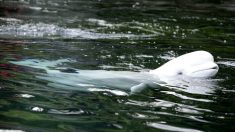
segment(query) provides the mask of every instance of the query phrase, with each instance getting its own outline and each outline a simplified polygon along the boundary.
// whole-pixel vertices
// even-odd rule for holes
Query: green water
[[[175,1],[167,0],[163,1],[143,0],[119,0],[45,0],[31,1],[23,0],[19,2],[15,0],[8,1],[0,0],[0,129],[9,129],[27,131],[103,131],[212,131],[234,131],[235,113],[235,82],[235,4],[231,1],[206,1]],[[218,73],[214,78],[194,84],[194,86],[178,87],[161,86],[145,89],[139,93],[126,96],[120,96],[108,91],[85,92],[76,89],[76,87],[70,88],[64,84],[56,83],[52,86],[50,80],[40,78],[37,76],[47,76],[46,71],[42,69],[16,65],[10,62],[15,61],[21,61],[31,59],[51,60],[68,59],[73,61],[57,66],[85,70],[131,71],[136,72],[156,68],[175,57],[195,50],[205,50],[211,52],[220,68]],[[70,82],[70,78],[63,80]]]

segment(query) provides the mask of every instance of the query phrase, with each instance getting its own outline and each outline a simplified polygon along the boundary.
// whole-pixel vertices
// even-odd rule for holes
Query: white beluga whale
[[[155,88],[159,86],[174,86],[179,84],[185,86],[181,78],[190,78],[189,80],[196,78],[209,78],[214,76],[218,71],[219,67],[214,61],[213,56],[209,53],[205,51],[195,51],[178,57],[166,63],[157,69],[151,70],[148,72],[117,71],[97,70],[80,70],[67,67],[63,66],[64,63],[75,62],[75,61],[67,59],[63,59],[52,61],[36,59],[29,59],[21,61],[11,61],[11,63],[32,68],[36,68],[45,70],[45,73],[40,73],[36,74],[36,77],[45,80],[49,81],[48,85],[52,87],[59,88],[74,90],[89,91],[104,91],[112,93],[118,95],[128,95],[128,93],[134,93],[142,91],[145,87],[151,87]],[[204,88],[204,87],[194,90],[195,84],[186,82],[188,83],[185,85],[194,85],[184,90],[188,92],[192,91],[196,93],[200,91],[208,92],[208,90],[200,90]],[[208,85],[208,82],[205,83]],[[200,87],[201,85],[199,81]],[[196,82],[196,86],[198,85]]]

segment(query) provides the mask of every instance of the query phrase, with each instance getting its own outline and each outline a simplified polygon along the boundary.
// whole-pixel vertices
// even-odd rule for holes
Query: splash
[[[4,25],[0,26],[0,35],[9,35],[17,37],[37,37],[55,38],[59,37],[66,38],[72,38],[91,39],[111,39],[130,38],[134,39],[137,38],[143,38],[150,37],[153,35],[138,35],[132,34],[118,33],[112,34],[95,32],[90,30],[85,30],[77,28],[67,28],[61,27],[57,25],[53,24],[37,23],[36,24],[32,23],[27,23],[29,24],[14,24]],[[97,22],[101,23],[100,21]]]

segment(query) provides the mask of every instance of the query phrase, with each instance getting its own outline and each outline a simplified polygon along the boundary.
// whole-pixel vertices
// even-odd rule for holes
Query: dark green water
[[[27,131],[119,131],[211,131],[235,131],[235,112],[235,82],[235,3],[230,1],[221,2],[217,1],[205,3],[203,0],[195,2],[189,1],[173,1],[169,0],[161,1],[147,0],[143,1],[137,0],[63,0],[44,0],[32,1],[20,0],[22,2],[1,0],[0,5],[0,129],[9,129]],[[197,83],[192,86],[180,87],[159,86],[154,88],[147,88],[139,93],[126,96],[118,96],[109,90],[97,92],[86,92],[71,88],[64,84],[50,86],[52,81],[38,78],[39,75],[47,76],[45,70],[16,65],[9,62],[33,59],[53,60],[66,59],[74,61],[61,64],[69,68],[89,70],[132,71],[136,72],[149,69],[154,69],[176,56],[196,50],[205,50],[212,53],[220,68],[219,72],[214,78]],[[71,82],[69,78],[63,81]]]

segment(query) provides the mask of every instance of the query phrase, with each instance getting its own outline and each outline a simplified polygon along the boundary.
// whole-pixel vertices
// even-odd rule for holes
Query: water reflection
[[[203,132],[198,130],[193,129],[189,129],[185,128],[176,127],[164,124],[165,123],[157,123],[149,122],[148,121],[147,126],[149,126],[163,130],[171,131],[182,132],[189,132],[187,131],[194,132]]]
[[[217,85],[218,81],[224,81],[221,79],[218,80],[214,79],[196,79],[181,77],[179,78],[161,78],[162,82],[163,81],[167,83],[165,84],[160,85],[163,86],[170,88],[171,89],[183,90],[182,91],[195,94],[202,94],[206,95],[209,94],[213,94],[215,89],[219,88],[218,87]]]

